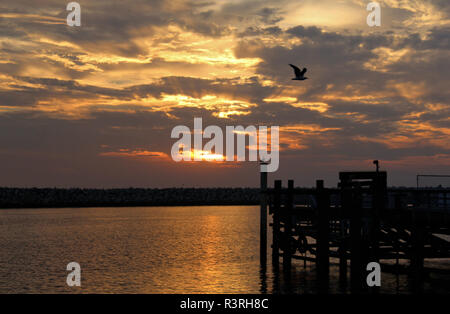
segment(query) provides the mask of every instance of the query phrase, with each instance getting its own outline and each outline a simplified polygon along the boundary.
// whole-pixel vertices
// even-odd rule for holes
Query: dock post
[[[351,190],[347,188],[343,183],[341,186],[342,191],[341,192],[341,197],[340,222],[340,241],[338,250],[339,254],[339,280],[341,288],[347,288],[347,274],[348,270],[347,261],[347,219],[348,215],[347,210],[345,207],[351,199]]]
[[[283,270],[286,272],[290,272],[291,268],[291,260],[292,256],[291,249],[292,227],[292,218],[293,200],[294,180],[288,180],[288,190],[285,207],[283,212],[284,228],[285,241],[284,245],[283,256]]]
[[[317,275],[319,286],[319,292],[327,292],[329,283],[329,203],[327,199],[327,196],[324,190],[324,180],[317,180],[316,183],[317,208],[318,212],[317,256],[316,257]]]
[[[363,261],[366,263],[371,262],[375,262],[379,263],[380,257],[381,221],[382,214],[384,216],[387,196],[387,174],[384,172],[378,172],[377,170],[377,175],[374,180],[374,193],[373,208],[372,208],[369,216],[370,220],[369,234],[368,245],[370,249],[367,257],[366,255],[367,260]],[[370,293],[379,293],[380,289],[376,286],[369,289]],[[397,266],[398,264],[398,255],[397,257]],[[397,268],[397,277],[398,275],[398,266]]]
[[[340,287],[344,289],[347,285],[347,250],[346,239],[341,237],[341,241],[339,247],[339,277]],[[344,232],[343,230],[343,226],[341,226],[341,234],[345,233]]]
[[[363,242],[362,235],[362,222],[361,193],[361,189],[357,184],[356,187],[353,191],[353,193],[350,211],[350,256],[351,260],[350,265],[350,273],[351,289],[353,293],[361,292],[362,288],[363,262],[363,251],[364,249],[362,243]]]
[[[261,161],[260,166],[260,264],[266,267],[267,257],[267,198],[266,194],[267,190],[267,172],[265,168],[265,163]]]
[[[277,268],[279,264],[279,241],[280,225],[280,221],[281,197],[281,187],[282,183],[281,180],[275,180],[274,184],[273,217],[273,230],[272,257],[272,264]]]
[[[425,229],[425,214],[417,212],[413,214],[412,224],[413,223],[411,235],[411,249],[410,264],[412,276],[413,284],[413,288],[415,293],[421,293],[423,288],[424,266],[424,248],[425,240],[424,238],[426,234]]]

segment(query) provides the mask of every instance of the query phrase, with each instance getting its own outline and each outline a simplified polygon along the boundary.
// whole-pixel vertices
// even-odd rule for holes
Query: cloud
[[[2,2],[0,25],[0,163],[5,170],[0,184],[55,184],[83,184],[83,178],[93,174],[92,183],[104,186],[115,180],[124,184],[145,184],[144,174],[156,173],[154,184],[176,185],[180,177],[177,172],[192,176],[185,179],[188,185],[214,182],[213,175],[224,175],[223,185],[234,184],[236,177],[242,178],[242,184],[255,185],[253,165],[243,163],[225,173],[205,165],[176,165],[168,158],[171,146],[170,131],[176,125],[192,125],[194,117],[203,117],[204,125],[280,125],[281,149],[280,177],[290,175],[299,162],[308,165],[306,184],[320,175],[329,180],[342,167],[369,165],[370,159],[387,160],[386,164],[401,170],[393,182],[407,182],[414,171],[407,168],[415,163],[422,168],[444,171],[448,165],[450,124],[449,91],[449,6],[447,1],[382,1],[383,27],[376,29],[366,27],[365,1],[258,1],[254,0],[214,1],[82,1],[82,28],[71,28],[61,23],[68,14],[59,0],[40,1],[18,0]],[[293,74],[287,63],[308,67],[308,80],[301,82],[291,80]],[[334,15],[338,7],[349,20],[336,23],[320,23],[320,15]],[[130,175],[116,167],[130,168]],[[43,180],[44,169],[52,174]],[[304,12],[310,12],[307,21]]]

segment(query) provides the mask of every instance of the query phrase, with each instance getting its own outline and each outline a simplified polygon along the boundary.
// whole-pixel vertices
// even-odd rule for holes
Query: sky
[[[450,174],[450,35],[450,2],[446,0],[381,0],[381,26],[369,27],[366,22],[368,1],[358,0],[189,0],[81,0],[81,27],[69,27],[66,22],[68,0],[3,0],[0,4],[0,187],[256,187],[259,183],[259,165],[255,162],[174,162],[170,155],[172,144],[171,131],[175,126],[184,125],[192,129],[195,117],[202,117],[204,126],[280,126],[280,163],[278,171],[269,174],[269,181],[294,179],[297,186],[313,186],[316,179],[324,179],[326,186],[336,186],[339,171],[374,170],[372,159],[380,160],[381,169],[388,171],[388,185],[415,186],[416,174]],[[294,81],[289,62],[308,69],[306,81]]]

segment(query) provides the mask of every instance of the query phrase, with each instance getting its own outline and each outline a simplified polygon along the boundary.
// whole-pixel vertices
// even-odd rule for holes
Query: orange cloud
[[[152,151],[142,150],[141,150],[119,149],[121,150],[108,152],[103,152],[99,154],[100,156],[113,157],[124,157],[128,158],[133,157],[148,157],[160,159],[169,159],[169,156],[165,153]]]

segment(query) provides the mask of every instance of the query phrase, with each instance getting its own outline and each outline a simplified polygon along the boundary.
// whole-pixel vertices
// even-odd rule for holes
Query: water
[[[302,262],[294,262],[293,273],[290,280],[276,274],[269,265],[266,272],[262,272],[259,263],[259,208],[255,206],[206,206],[202,207],[141,207],[119,208],[40,209],[0,210],[0,293],[274,293],[316,293],[314,264],[308,263],[305,269]],[[401,293],[409,291],[409,283],[405,276],[396,276],[383,273],[382,293]],[[79,289],[66,286],[66,265],[71,262],[80,263],[82,271],[82,285]],[[331,292],[342,293],[337,284],[337,266],[331,268]]]

